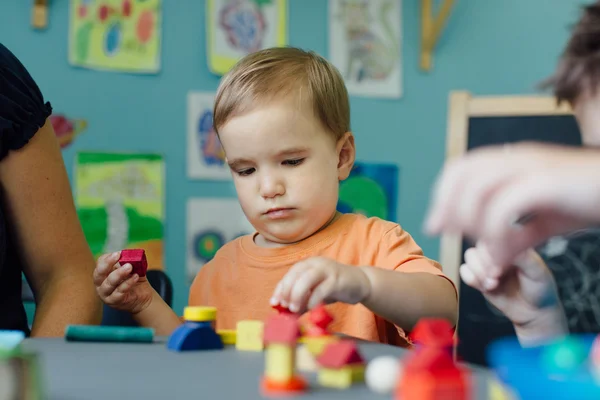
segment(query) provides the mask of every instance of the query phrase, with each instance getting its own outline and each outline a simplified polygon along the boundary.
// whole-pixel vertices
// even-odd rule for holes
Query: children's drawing
[[[356,163],[353,168],[349,177],[340,183],[340,191],[337,209],[341,212],[362,214],[368,217],[377,217],[392,221],[396,221],[396,214],[398,194],[398,166],[391,164],[380,164]]]
[[[69,43],[69,59],[71,64],[82,67],[104,70],[113,70],[138,73],[157,73],[160,69],[161,15],[161,0],[71,0]]]
[[[239,59],[252,52],[269,47],[281,47],[287,45],[287,0],[207,0],[206,5],[207,25],[207,40],[209,69],[214,73],[221,75],[227,72]]]
[[[128,248],[143,248],[146,252],[150,269],[163,269],[164,188],[164,162],[162,156],[155,154],[141,154],[101,153],[81,152],[76,155],[75,176],[75,198],[78,214],[88,243],[95,257],[102,254]]]
[[[62,114],[53,114],[49,118],[61,149],[66,148],[72,144],[76,137],[82,133],[87,127],[87,121],[82,119],[70,119]]]
[[[188,144],[187,148],[188,156],[188,177],[198,179],[231,180],[231,173],[225,161],[225,155],[216,132],[213,126],[213,115],[214,93],[202,92],[190,92],[188,95]]]
[[[212,259],[218,250],[226,243],[238,237],[254,232],[252,225],[248,222],[236,198],[193,198],[188,200],[187,207],[187,279],[190,284],[202,266]]]
[[[350,94],[371,97],[399,98],[402,94],[401,63],[401,0],[330,0],[329,5],[330,20],[329,45],[331,62],[342,72]]]

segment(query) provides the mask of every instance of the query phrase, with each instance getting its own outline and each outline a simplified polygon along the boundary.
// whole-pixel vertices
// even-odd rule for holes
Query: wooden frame
[[[455,0],[444,0],[437,15],[433,17],[433,0],[421,0],[421,44],[420,63],[421,69],[428,71],[431,70],[432,65],[434,49],[441,35],[454,4]]]
[[[447,121],[446,154],[446,162],[459,157],[467,152],[469,121],[470,117],[527,116],[558,115],[569,115],[573,113],[570,107],[565,104],[558,106],[554,97],[548,96],[473,96],[467,91],[455,91],[450,93]],[[462,258],[462,236],[442,234],[440,245],[440,262],[447,276],[460,288],[459,269]]]

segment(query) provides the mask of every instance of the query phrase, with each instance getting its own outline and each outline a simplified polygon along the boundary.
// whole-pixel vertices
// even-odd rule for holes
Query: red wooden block
[[[419,320],[410,335],[413,342],[426,346],[431,347],[443,348],[452,347],[454,340],[453,336],[454,334],[454,328],[446,319],[424,318]]]
[[[326,309],[324,304],[320,304],[311,311],[309,316],[309,320],[313,325],[307,330],[306,335],[309,336],[323,336],[328,335],[328,326],[333,322],[333,318],[330,313]]]
[[[139,275],[140,277],[144,277],[146,274],[148,266],[146,257],[144,249],[125,249],[121,251],[119,262],[122,265],[129,263],[132,265],[132,274],[135,273]]]
[[[280,314],[288,315],[290,314],[294,314],[293,312],[289,310],[290,309],[279,304],[276,305],[271,307],[274,309]]]
[[[404,371],[396,390],[395,397],[396,400],[466,400],[472,398],[470,377],[467,371],[454,366],[453,368],[432,371],[430,370],[414,370]]]

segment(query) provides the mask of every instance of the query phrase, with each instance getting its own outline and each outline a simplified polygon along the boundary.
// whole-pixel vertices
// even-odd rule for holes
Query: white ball
[[[393,391],[399,379],[399,375],[401,366],[398,358],[391,356],[380,356],[368,363],[365,373],[365,379],[367,387],[374,392],[381,394],[387,394]]]

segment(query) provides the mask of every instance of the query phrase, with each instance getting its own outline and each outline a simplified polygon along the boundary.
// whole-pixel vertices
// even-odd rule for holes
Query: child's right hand
[[[139,313],[148,307],[152,301],[153,294],[154,290],[145,277],[140,277],[136,274],[131,275],[132,266],[128,263],[121,266],[118,262],[120,255],[120,251],[115,253],[105,254],[99,257],[94,273],[93,278],[97,293],[103,302],[113,308],[129,312],[133,314]]]
[[[468,249],[465,253],[465,262],[460,269],[461,279],[468,285],[480,291],[488,301],[513,322],[517,334],[522,343],[527,341],[534,342],[544,341],[556,336],[566,334],[568,329],[564,313],[553,276],[540,256],[532,249],[527,250],[517,258],[513,265],[507,268],[502,268],[494,263],[489,253],[489,249],[483,243],[478,243],[476,247]]]

